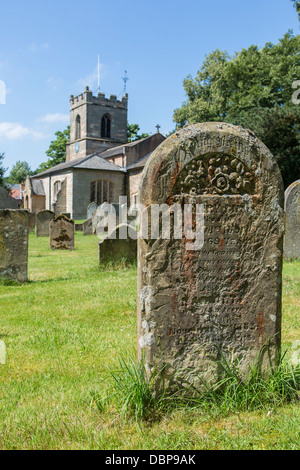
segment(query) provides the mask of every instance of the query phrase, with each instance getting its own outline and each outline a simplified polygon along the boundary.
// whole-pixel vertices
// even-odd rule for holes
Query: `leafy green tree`
[[[46,152],[46,155],[49,157],[47,161],[41,164],[36,171],[36,173],[39,173],[53,167],[58,164],[66,161],[66,145],[69,140],[70,136],[70,125],[63,131],[58,131],[55,133],[56,139],[51,142],[49,148]]]
[[[300,0],[292,0],[293,3],[295,8],[296,8],[296,10],[298,14],[299,22],[300,20]]]
[[[136,141],[137,140],[148,137],[149,135],[150,134],[146,133],[139,134],[140,128],[138,124],[129,124],[128,122],[127,127],[127,136],[128,142]]]
[[[10,184],[20,184],[20,183],[25,181],[27,174],[31,175],[32,173],[31,169],[29,165],[26,161],[17,161],[13,166],[10,173],[8,180]]]
[[[5,173],[7,170],[8,169],[3,166],[3,161],[5,157],[5,155],[4,153],[0,153],[0,187],[2,187],[7,190],[9,190],[9,186],[7,184],[7,178],[4,177]]]
[[[300,131],[299,127],[300,119],[300,106],[293,103],[292,99],[293,91],[292,84],[300,78],[299,54],[300,46],[300,36],[294,36],[290,30],[276,45],[268,43],[261,49],[254,45],[230,57],[227,52],[217,50],[208,55],[194,79],[189,75],[183,83],[187,96],[187,101],[178,109],[174,111],[174,121],[180,126],[190,123],[209,121],[223,121],[249,128],[268,146],[277,159],[286,186],[300,177]]]

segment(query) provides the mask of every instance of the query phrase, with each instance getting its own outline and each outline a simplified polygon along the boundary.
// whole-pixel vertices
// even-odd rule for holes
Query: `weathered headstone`
[[[300,258],[300,179],[290,185],[285,192],[285,202],[286,224],[286,230],[284,240],[284,255],[286,259],[293,259]]]
[[[140,359],[144,351],[147,371],[164,366],[165,383],[181,381],[176,375],[201,387],[200,377],[208,382],[216,380],[221,369],[218,361],[222,355],[232,361],[239,360],[242,375],[246,373],[259,356],[262,369],[268,368],[269,361],[274,365],[280,344],[282,255],[284,222],[282,178],[275,160],[267,148],[251,132],[236,126],[222,123],[204,123],[188,126],[172,135],[152,154],[145,167],[140,184],[139,202],[147,209],[150,225],[158,223],[151,219],[152,204],[164,204],[168,207],[188,207],[186,223],[191,232],[182,231],[183,237],[148,239],[138,238],[138,346]],[[193,241],[191,230],[197,235],[195,210],[204,215],[199,233],[204,233],[204,240],[199,236],[200,243]],[[174,228],[174,220],[171,216],[171,235]],[[194,216],[188,212],[193,207]],[[263,347],[268,345],[268,351],[263,351]]]
[[[34,232],[36,224],[36,214],[30,212],[29,215],[29,232]]]
[[[126,224],[121,224],[114,229],[106,238],[99,242],[98,247],[98,258],[99,264],[104,264],[108,262],[117,262],[123,260],[129,263],[133,262],[137,260],[137,233],[135,229],[131,226]],[[125,227],[127,231],[127,238],[120,239],[120,229],[124,229]]]
[[[88,235],[93,234],[92,218],[91,218],[82,223],[83,230],[83,235]]]
[[[28,223],[29,213],[25,210],[0,210],[0,279],[8,279],[20,282],[25,282],[27,279],[28,253]]]
[[[70,219],[63,215],[59,215],[54,219],[50,222],[50,248],[54,250],[57,249],[70,250],[74,250],[74,221]]]
[[[97,210],[98,206],[96,203],[97,202],[94,202],[90,203],[87,209],[87,214],[86,218],[89,219],[93,216],[93,213]]]
[[[49,236],[50,231],[49,226],[50,222],[54,219],[55,215],[54,212],[47,210],[41,210],[43,211],[39,211],[36,215],[36,236],[38,237],[45,236]]]
[[[0,187],[0,209],[18,209],[18,204],[17,200],[10,196],[9,194],[4,188]]]
[[[84,231],[83,230],[83,223],[78,223],[76,224],[75,225],[75,231],[80,232]]]

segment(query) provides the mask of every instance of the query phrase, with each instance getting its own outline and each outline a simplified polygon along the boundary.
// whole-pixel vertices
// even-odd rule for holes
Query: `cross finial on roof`
[[[157,131],[158,134],[159,132],[159,130],[161,126],[158,124],[156,125]]]

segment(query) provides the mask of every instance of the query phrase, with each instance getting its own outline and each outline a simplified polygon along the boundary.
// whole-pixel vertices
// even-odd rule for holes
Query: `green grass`
[[[0,365],[0,449],[245,449],[298,449],[300,440],[300,409],[296,400],[266,400],[258,407],[236,406],[231,396],[231,406],[224,409],[216,404],[208,407],[209,399],[191,404],[167,401],[154,404],[150,385],[134,360],[136,340],[136,267],[122,265],[100,271],[97,262],[97,237],[75,232],[75,250],[71,252],[50,251],[48,238],[37,238],[31,233],[29,245],[29,282],[23,285],[0,285],[0,339],[6,343],[7,360],[5,365]],[[283,349],[288,348],[287,359],[290,355],[291,345],[300,337],[300,262],[284,263],[283,310]],[[152,419],[140,419],[144,404],[148,403]],[[236,387],[232,381],[232,392],[241,393]],[[128,406],[119,400],[127,396]],[[126,380],[119,381],[124,373]]]

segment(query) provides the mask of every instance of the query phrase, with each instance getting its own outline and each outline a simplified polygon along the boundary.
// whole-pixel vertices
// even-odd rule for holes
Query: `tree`
[[[20,184],[20,183],[25,181],[27,174],[31,175],[32,173],[31,169],[29,165],[26,161],[17,161],[13,166],[10,173],[8,180],[10,184]]]
[[[295,7],[298,14],[299,22],[300,20],[300,0],[290,0],[293,2],[294,6]]]
[[[7,170],[7,168],[4,168],[3,163],[4,157],[5,159],[5,155],[4,153],[0,153],[0,187],[2,187],[7,190],[9,190],[9,188],[7,184],[6,179],[4,176],[4,175]]]
[[[150,135],[147,133],[138,134],[138,133],[140,130],[140,128],[138,124],[129,124],[128,122],[127,127],[127,136],[128,142],[136,141],[137,140],[148,137]]]
[[[293,104],[292,97],[293,91],[292,84],[299,79],[300,70],[299,63],[300,36],[294,36],[290,30],[276,45],[268,43],[261,49],[254,45],[230,57],[226,51],[217,50],[208,55],[194,80],[190,75],[185,79],[183,83],[188,99],[181,108],[174,110],[174,121],[180,126],[189,123],[208,121],[223,121],[249,128],[268,146],[277,159],[286,186],[300,177],[300,107]]]
[[[66,145],[69,140],[70,136],[70,125],[63,131],[58,131],[55,133],[56,139],[51,142],[49,148],[46,152],[46,155],[49,157],[47,161],[41,164],[36,171],[36,173],[39,173],[53,167],[58,164],[66,161]]]

